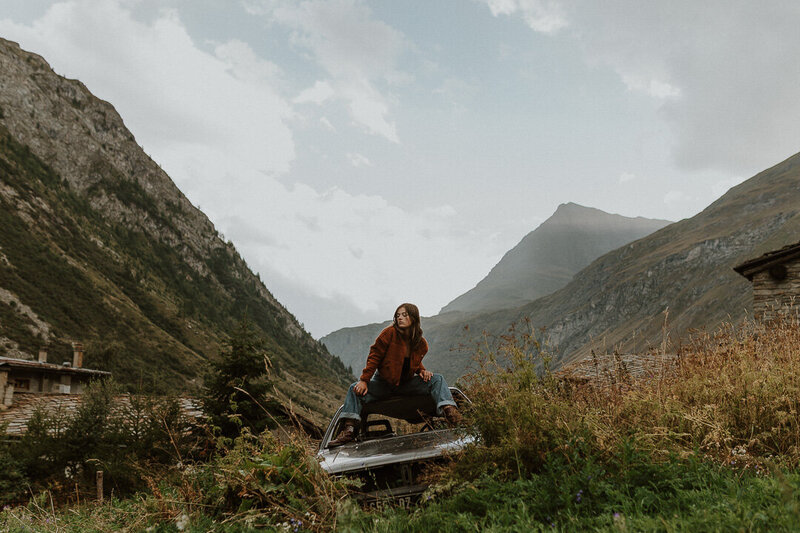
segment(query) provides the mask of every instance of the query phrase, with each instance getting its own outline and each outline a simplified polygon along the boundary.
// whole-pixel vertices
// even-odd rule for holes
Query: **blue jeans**
[[[441,415],[443,407],[449,405],[456,406],[447,384],[442,374],[434,373],[429,381],[425,382],[417,375],[395,387],[383,379],[377,372],[368,383],[368,392],[363,396],[357,395],[353,390],[356,383],[352,384],[348,391],[340,418],[348,418],[361,420],[360,414],[364,404],[394,396],[430,395],[436,404],[437,414]]]

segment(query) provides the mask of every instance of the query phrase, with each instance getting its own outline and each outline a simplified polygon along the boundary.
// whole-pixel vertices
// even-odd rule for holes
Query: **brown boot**
[[[447,405],[442,408],[443,413],[448,423],[451,427],[456,426],[460,424],[462,420],[462,416],[459,411],[456,407],[451,405]]]
[[[344,420],[344,426],[337,437],[333,440],[329,442],[329,447],[337,447],[353,441],[356,437],[358,421],[350,418]]]

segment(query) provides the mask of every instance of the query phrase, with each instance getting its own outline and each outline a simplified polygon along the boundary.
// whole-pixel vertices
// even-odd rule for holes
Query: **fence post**
[[[103,471],[99,469],[96,473],[97,500],[99,503],[103,503]]]

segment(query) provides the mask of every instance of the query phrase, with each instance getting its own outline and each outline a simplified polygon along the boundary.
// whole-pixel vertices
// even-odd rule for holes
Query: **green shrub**
[[[223,436],[232,437],[238,435],[243,428],[249,429],[251,433],[258,434],[267,428],[277,426],[278,404],[267,395],[272,389],[270,378],[271,361],[267,351],[265,339],[258,335],[250,321],[244,316],[228,340],[219,359],[211,362],[205,376],[202,400],[205,413],[209,416],[210,422]]]
[[[106,491],[123,495],[147,487],[146,479],[160,470],[189,459],[197,438],[187,431],[188,426],[177,399],[128,396],[126,401],[117,400],[118,386],[109,380],[93,382],[88,386],[81,403],[74,413],[62,411],[48,413],[38,408],[29,421],[27,432],[19,441],[8,445],[9,452],[15,459],[33,491],[52,490],[71,498],[74,493],[94,494],[96,471],[103,470]]]
[[[5,441],[0,444],[0,506],[21,501],[27,493],[28,481],[24,470],[24,466],[14,454],[13,448]],[[5,434],[5,427],[0,426],[0,434]]]

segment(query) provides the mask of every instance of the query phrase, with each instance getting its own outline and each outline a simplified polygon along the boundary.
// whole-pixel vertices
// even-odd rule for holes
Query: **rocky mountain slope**
[[[670,221],[626,217],[568,202],[559,206],[553,215],[523,238],[515,247],[508,251],[488,275],[472,289],[451,302],[441,310],[440,314],[455,311],[471,312],[488,311],[518,307],[551,293],[567,284],[575,274],[605,253],[649,234],[671,223]]]
[[[449,313],[426,319],[422,325],[432,348],[425,365],[442,371],[452,380],[463,374],[470,365],[474,342],[484,330],[494,336],[506,334],[512,324],[544,331],[540,336],[554,356],[555,367],[587,355],[591,349],[633,351],[657,347],[666,339],[672,349],[694,329],[711,329],[725,321],[738,321],[746,316],[752,305],[752,293],[748,282],[731,269],[740,262],[797,241],[800,234],[800,158],[798,154],[764,171],[729,191],[696,216],[670,225],[646,237],[607,253],[576,274],[570,283],[553,293],[520,307],[479,314]],[[364,326],[336,332],[321,340],[335,353],[362,352],[376,326]]]
[[[459,327],[466,316],[519,307],[566,285],[576,273],[604,253],[649,234],[669,224],[666,220],[626,217],[571,203],[559,205],[554,214],[527,235],[509,251],[477,286],[454,300],[442,309],[438,315],[425,319],[426,336],[432,341],[441,328]],[[388,322],[338,330],[320,340],[357,373],[363,364],[370,344]]]
[[[277,388],[316,411],[327,411],[341,391],[347,373],[341,363],[311,337],[250,270],[230,242],[225,242],[208,218],[185,198],[164,171],[142,151],[111,104],[95,98],[82,83],[55,75],[42,57],[21,50],[17,44],[0,39],[0,244],[0,353],[30,359],[42,346],[57,354],[67,351],[70,340],[84,341],[87,366],[112,371],[117,379],[132,387],[185,390],[196,386],[205,359],[215,356],[235,322],[246,314],[268,340]]]

